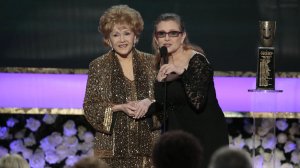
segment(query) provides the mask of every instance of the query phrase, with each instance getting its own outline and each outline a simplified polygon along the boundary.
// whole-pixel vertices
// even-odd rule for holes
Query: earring
[[[109,50],[113,51],[114,50],[111,44],[112,43],[108,43],[108,45],[111,49]]]
[[[112,45],[110,41],[108,41],[109,46],[111,47],[111,51],[114,51],[114,47],[113,49]]]

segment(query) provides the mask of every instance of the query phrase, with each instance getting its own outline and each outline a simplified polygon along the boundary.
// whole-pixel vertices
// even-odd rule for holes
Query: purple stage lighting
[[[87,74],[39,74],[17,73],[0,73],[0,108],[82,108],[84,97],[87,78]],[[297,102],[300,100],[300,78],[276,78],[276,89],[284,91],[280,93],[264,92],[248,92],[248,89],[254,89],[256,80],[254,77],[214,77],[217,95],[220,105],[225,112],[247,112],[251,111],[258,112],[300,112],[300,103]]]

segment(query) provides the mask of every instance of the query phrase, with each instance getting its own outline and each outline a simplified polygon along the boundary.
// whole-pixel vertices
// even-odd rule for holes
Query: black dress
[[[197,137],[202,145],[204,150],[204,162],[202,167],[206,168],[210,160],[212,154],[218,149],[223,146],[228,145],[228,136],[227,127],[224,115],[218,103],[216,96],[213,79],[213,71],[208,61],[203,55],[196,53],[191,59],[187,70],[180,77],[173,81],[167,82],[167,102],[166,131],[175,130],[182,130],[190,133]],[[155,108],[163,109],[165,86],[163,82],[155,82],[155,90],[156,106],[161,106]]]

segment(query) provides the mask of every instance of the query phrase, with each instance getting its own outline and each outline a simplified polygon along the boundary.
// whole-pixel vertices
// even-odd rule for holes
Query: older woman
[[[144,117],[152,101],[153,94],[152,87],[155,76],[152,66],[153,56],[135,49],[135,46],[143,29],[143,21],[139,12],[125,5],[117,5],[107,9],[100,18],[99,26],[99,30],[103,35],[105,45],[112,47],[109,52],[97,58],[90,63],[88,79],[84,104],[84,111],[86,118],[97,131],[96,136],[94,149],[95,155],[105,160],[112,167],[123,168],[138,167],[151,167],[151,150],[155,139],[160,133],[156,131],[151,131],[157,128],[157,120],[153,117]]]

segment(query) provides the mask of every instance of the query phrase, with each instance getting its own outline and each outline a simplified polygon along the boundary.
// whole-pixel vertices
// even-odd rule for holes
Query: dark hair
[[[199,168],[201,165],[203,157],[203,152],[202,147],[199,141],[192,135],[188,133],[181,131],[171,131],[165,133],[160,137],[158,141],[154,146],[152,155],[153,163],[155,168]]]
[[[188,35],[186,31],[185,25],[180,16],[174,13],[165,13],[163,14],[162,14],[155,20],[154,25],[154,30],[152,36],[152,45],[154,52],[156,56],[156,66],[157,68],[160,63],[160,59],[161,60],[159,52],[159,46],[156,44],[155,39],[155,35],[157,27],[158,24],[163,21],[173,21],[177,23],[181,32],[185,32],[186,34],[186,36],[183,42],[183,50],[192,49],[201,53],[204,55],[204,52],[202,48],[189,42]]]

